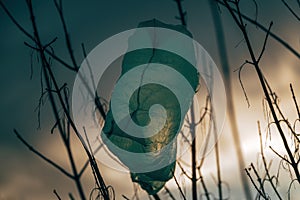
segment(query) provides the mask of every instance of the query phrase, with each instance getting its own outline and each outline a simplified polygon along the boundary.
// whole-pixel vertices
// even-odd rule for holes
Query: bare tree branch
[[[298,21],[300,21],[300,17],[298,15],[285,0],[281,0],[281,1],[285,6],[292,14]]]
[[[300,53],[297,51],[290,45],[280,37],[271,31],[269,32],[270,36],[278,42],[284,47],[297,57],[299,60],[300,58]],[[268,32],[268,28],[267,28],[258,22],[245,15],[241,13],[241,17],[246,20],[252,24],[256,26],[266,33]],[[226,4],[220,0],[216,0],[219,4],[226,7]],[[234,8],[230,7],[230,9],[233,11],[231,12],[237,13],[237,10]]]
[[[74,179],[74,177],[68,172],[63,168],[57,164],[56,163],[45,156],[37,150],[31,145],[19,134],[17,130],[14,129],[14,132],[19,140],[31,151],[48,163],[57,169],[61,172],[68,177],[72,179]]]
[[[59,200],[61,200],[61,198],[55,189],[54,188],[53,192],[57,198]]]

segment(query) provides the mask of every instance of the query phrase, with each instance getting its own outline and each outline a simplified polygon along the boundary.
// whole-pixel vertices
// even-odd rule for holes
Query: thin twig
[[[247,168],[245,168],[245,171],[247,175],[251,181],[256,190],[260,195],[261,196],[265,199],[267,199],[260,190],[255,183],[255,182],[249,172]]]
[[[69,54],[69,55],[71,59],[73,64],[73,68],[77,70],[78,70],[78,66],[76,62],[75,57],[73,52],[71,43],[69,34],[67,28],[67,27],[64,16],[63,12],[62,1],[60,0],[59,4],[57,1],[58,0],[53,0],[56,8],[59,14],[61,22],[63,27],[63,31],[65,36],[66,44]]]
[[[157,195],[159,194],[154,194],[151,196],[153,196],[155,200],[161,200],[159,196]]]
[[[289,185],[288,192],[288,200],[290,200],[290,198],[291,188],[294,182],[298,180],[297,179],[293,179],[290,183]]]
[[[298,21],[300,21],[300,17],[298,15],[285,0],[281,0],[281,1],[285,6],[292,14]]]
[[[200,177],[200,181],[204,191],[204,195],[205,195],[207,200],[210,200],[210,193],[209,193],[206,185],[204,181],[204,179],[201,172],[199,168],[198,169]]]
[[[70,200],[75,200],[74,195],[73,197],[72,193],[69,193],[69,196]]]
[[[129,198],[124,195],[121,196],[126,200],[131,200]]]
[[[278,42],[284,47],[297,57],[299,60],[300,58],[300,53],[297,51],[290,45],[280,37],[271,31],[269,32],[270,36]],[[266,33],[268,32],[268,28],[265,27],[261,24],[247,16],[241,13],[241,17],[252,24],[256,26]],[[219,4],[225,7],[226,7],[226,4],[220,0],[216,0]],[[231,12],[237,13],[237,10],[229,6],[229,8],[233,11]]]
[[[193,200],[197,200],[197,178],[196,169],[197,165],[196,156],[197,153],[196,148],[196,122],[195,117],[194,104],[192,103],[190,111],[191,113],[191,121],[189,125],[190,125],[190,132],[192,136],[192,138],[194,138],[192,142],[191,148],[192,156],[191,154],[192,160],[191,164],[192,172],[192,192]]]
[[[182,172],[188,179],[192,180],[192,177],[188,174],[187,173],[184,169],[180,162],[178,160],[177,163]]]
[[[55,189],[54,188],[53,192],[57,198],[59,200],[61,200],[61,198]]]
[[[248,96],[246,92],[246,90],[243,83],[241,76],[242,69],[243,69],[246,64],[248,64],[248,62],[244,62],[238,69],[238,76],[239,82],[241,86],[244,96],[248,106],[249,109],[250,105],[250,102]]]
[[[164,188],[166,192],[172,200],[176,200],[172,193],[168,188],[167,186],[164,186]]]
[[[293,100],[297,111],[298,117],[299,120],[300,118],[300,113],[298,104],[296,98],[293,88],[292,84],[290,84],[290,88],[292,95]]]
[[[279,193],[277,189],[276,190],[276,186],[273,183],[272,179],[270,175],[269,170],[267,166],[267,164],[264,154],[263,146],[262,135],[260,126],[260,122],[258,120],[257,124],[258,122],[258,129],[260,141],[260,152],[262,159],[264,167],[266,174],[267,178],[268,176],[268,181],[269,181],[274,191],[279,199],[282,200],[282,198]]]
[[[265,51],[267,42],[268,40],[268,36],[269,38],[271,28],[273,24],[273,22],[270,23],[266,36],[265,37],[265,38],[261,52],[257,60],[258,64],[259,63]]]
[[[93,154],[89,150],[87,145],[84,140],[81,136],[80,134],[78,135],[77,135],[83,146],[85,151],[88,156],[91,168],[92,168],[94,177],[99,186],[99,190],[100,190],[102,195],[105,200],[109,200],[109,194],[107,188],[105,184],[102,176],[96,162]]]
[[[286,162],[291,165],[292,163],[284,157],[281,155],[270,146],[268,147],[279,157]]]
[[[263,198],[267,199],[267,195],[266,195],[262,179],[259,175],[254,165],[253,164],[252,162],[251,165],[251,166],[253,170],[255,175],[256,175],[257,179],[258,182],[260,186],[260,190],[263,196]]]
[[[81,44],[82,48],[83,54],[85,58],[86,63],[87,63],[88,68],[90,72],[90,76],[92,81],[93,87],[91,92],[90,88],[87,86],[86,86],[90,93],[91,94],[93,94],[92,90],[93,91],[96,91],[94,92],[95,96],[95,99],[94,99],[96,107],[99,111],[101,115],[104,120],[106,119],[106,114],[100,101],[100,98],[96,89],[96,87],[93,74],[92,69],[92,68],[88,59],[87,60],[87,55],[85,47],[83,43]],[[84,80],[83,77],[79,77],[83,79],[81,80]],[[79,76],[81,75],[79,72]]]
[[[41,153],[32,146],[19,134],[17,130],[14,129],[14,132],[19,140],[26,146],[28,147],[28,149],[34,153],[48,163],[63,173],[63,174],[72,179],[74,179],[74,177],[68,172],[63,168],[57,164],[53,161],[48,158]]]
[[[175,181],[176,185],[179,190],[180,193],[184,200],[186,200],[185,194],[184,194],[180,185],[175,175],[173,177]]]
[[[182,25],[185,26],[187,26],[186,19],[186,17],[187,13],[183,11],[182,3],[180,3],[184,0],[174,0],[177,4],[178,9],[179,13],[179,17],[177,17],[175,18],[180,20]]]
[[[293,135],[295,140],[297,140],[298,144],[300,141],[300,140],[297,135],[295,131],[292,127],[288,120],[286,119],[285,118],[285,117],[279,106],[278,102],[278,98],[277,96],[272,90],[265,77],[264,77],[266,85],[267,85],[269,92],[270,95],[273,100],[274,103],[273,103],[279,113],[279,114],[282,118],[283,119],[278,121],[280,122],[278,123],[283,122],[286,124]],[[276,122],[273,122],[269,124],[275,123]]]

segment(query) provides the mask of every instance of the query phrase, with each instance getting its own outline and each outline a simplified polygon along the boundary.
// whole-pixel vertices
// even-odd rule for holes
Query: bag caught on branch
[[[168,51],[166,49],[184,48],[190,56],[194,56],[194,50],[192,42],[188,44],[183,44],[171,35],[160,35],[159,29],[164,28],[179,32],[191,37],[191,33],[184,27],[180,25],[169,25],[154,19],[139,24],[139,27],[131,37],[128,42],[128,52],[123,56],[122,71],[114,90],[101,137],[109,150],[130,170],[132,181],[136,182],[145,190],[150,194],[156,194],[174,174],[176,160],[177,144],[176,137],[181,129],[186,114],[190,107],[194,95],[199,83],[199,75],[196,68],[188,61],[174,52]],[[149,29],[139,29],[142,27],[149,27]],[[144,45],[147,48],[137,48]]]

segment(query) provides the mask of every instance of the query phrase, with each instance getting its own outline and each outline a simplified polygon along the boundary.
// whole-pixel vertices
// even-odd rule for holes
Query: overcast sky
[[[41,110],[41,128],[38,130],[38,119],[36,110],[40,95],[40,67],[33,56],[33,75],[30,81],[30,60],[31,50],[24,45],[24,41],[31,43],[16,27],[0,8],[0,91],[1,95],[0,112],[1,129],[0,134],[0,200],[20,200],[55,199],[52,190],[56,188],[65,199],[70,191],[76,195],[73,183],[50,166],[30,152],[17,139],[12,131],[15,127],[26,139],[44,153],[64,166],[68,167],[64,150],[56,135],[51,135],[49,131],[53,123],[48,104]],[[83,59],[80,43],[84,43],[88,52],[105,39],[122,31],[134,28],[142,21],[156,18],[166,23],[179,24],[175,17],[177,13],[177,8],[175,2],[171,0],[133,0],[79,1],[63,1],[65,15],[77,61],[81,63]],[[259,149],[256,120],[261,120],[264,126],[263,108],[261,104],[263,97],[261,90],[257,84],[258,79],[250,66],[243,71],[243,79],[252,107],[248,108],[238,81],[237,73],[232,73],[249,57],[244,42],[237,46],[242,39],[242,36],[226,10],[221,7],[221,15],[223,22],[234,90],[234,99],[238,121],[238,125],[242,140],[243,153],[246,158],[246,164],[255,163]],[[267,46],[267,50],[262,61],[263,70],[267,78],[280,97],[281,103],[288,117],[292,119],[296,116],[289,92],[289,83],[293,83],[296,91],[300,96],[300,71],[299,60],[275,41],[270,39]],[[185,0],[183,4],[184,8],[187,12],[188,27],[194,37],[207,51],[219,66],[219,60],[215,36],[208,0]],[[257,2],[258,6],[258,20],[267,27],[271,20],[274,21],[273,31],[300,52],[299,23],[283,5],[280,0],[269,1],[262,0]],[[65,45],[62,29],[57,12],[52,1],[33,1],[34,8],[42,39],[46,43],[58,36],[57,42],[53,46],[56,53],[69,62]],[[229,127],[226,121],[220,142],[222,150],[221,160],[223,178],[231,187],[230,195],[234,200],[243,198],[237,171],[233,145]],[[133,189],[128,174],[120,173],[105,167],[100,167],[108,184],[114,185],[117,195],[117,199],[121,199],[121,193],[131,197]],[[27,30],[31,31],[29,16],[24,1],[4,1],[15,17]],[[257,55],[263,43],[264,33],[249,24],[249,32]],[[61,83],[66,82],[72,86],[75,74],[63,69],[59,66],[53,66],[54,70]],[[253,1],[243,0],[242,4],[243,12],[254,18],[255,14]],[[85,187],[88,188],[94,185],[88,172],[84,177]],[[208,179],[209,184],[213,187],[210,166],[206,166],[205,175]],[[84,155],[79,148],[74,148],[79,162],[85,160]],[[300,8],[294,2],[292,6],[300,13]],[[207,162],[213,164],[213,155]],[[270,153],[270,158],[276,157]],[[276,146],[276,135],[274,141]]]

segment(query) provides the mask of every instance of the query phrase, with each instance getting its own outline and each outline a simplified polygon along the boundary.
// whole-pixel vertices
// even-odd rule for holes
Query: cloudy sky
[[[1,94],[0,115],[1,126],[0,137],[0,200],[15,200],[56,199],[52,192],[55,188],[65,200],[69,192],[76,194],[74,183],[33,154],[19,142],[13,132],[14,127],[32,144],[38,149],[68,169],[67,157],[61,142],[55,134],[50,135],[50,130],[53,125],[53,119],[47,101],[41,112],[41,123],[38,129],[38,119],[36,110],[41,92],[40,85],[40,67],[34,55],[31,80],[31,51],[23,42],[31,43],[16,27],[8,18],[2,9],[0,10],[0,89]],[[78,63],[82,63],[83,57],[80,43],[84,43],[88,52],[105,39],[120,32],[137,27],[140,22],[155,18],[169,24],[178,24],[176,3],[171,0],[114,0],[106,1],[63,1],[64,11],[72,42],[75,55]],[[247,166],[252,162],[256,164],[259,148],[257,128],[257,120],[261,121],[263,133],[266,127],[262,103],[263,95],[253,68],[247,66],[242,73],[243,80],[251,105],[249,109],[238,81],[238,75],[234,72],[249,56],[240,32],[227,11],[221,7],[221,14],[226,40],[229,63],[232,74],[233,94],[233,99],[236,110],[239,130],[243,152]],[[289,84],[293,83],[296,94],[300,94],[300,68],[298,59],[270,37],[266,51],[261,62],[263,72],[280,98],[280,104],[287,116],[292,122],[295,118],[296,114],[289,90]],[[219,67],[220,63],[212,18],[208,0],[186,0],[182,3],[187,13],[188,27],[196,40],[206,49]],[[266,26],[273,20],[272,31],[281,37],[294,48],[300,52],[299,22],[283,5],[280,0],[269,1],[262,0],[257,2],[258,6],[258,21]],[[42,39],[46,43],[58,36],[57,42],[53,45],[55,53],[70,62],[65,45],[62,29],[57,12],[52,1],[33,1],[34,8]],[[244,199],[240,182],[232,137],[227,119],[220,139],[221,155],[222,177],[230,186],[230,199]],[[134,191],[128,174],[115,171],[100,164],[100,168],[104,176],[106,182],[114,187],[117,195],[115,199],[121,199],[122,193],[131,198]],[[7,1],[3,1],[16,18],[27,30],[31,31],[29,16],[26,7],[25,1]],[[259,54],[265,34],[254,26],[248,24],[249,31],[254,50]],[[211,174],[214,173],[214,157],[212,153],[208,158],[203,173],[212,192],[216,190]],[[76,74],[63,69],[58,65],[53,67],[56,75],[61,83],[66,82],[72,86]],[[255,4],[251,1],[243,0],[242,5],[242,12],[255,19]],[[79,167],[85,159],[82,150],[74,138],[74,150]],[[87,194],[93,186],[93,181],[88,171],[83,178]],[[285,198],[288,180],[282,179],[280,190]],[[269,160],[274,159],[273,168],[277,169],[276,163],[277,157],[266,149]],[[271,145],[278,146],[280,152],[280,144],[277,134],[272,137]],[[295,0],[291,5],[299,14],[300,9]],[[171,180],[168,186],[177,190]],[[292,195],[296,196],[297,192],[299,188],[292,190]],[[189,197],[189,182],[186,186]]]

